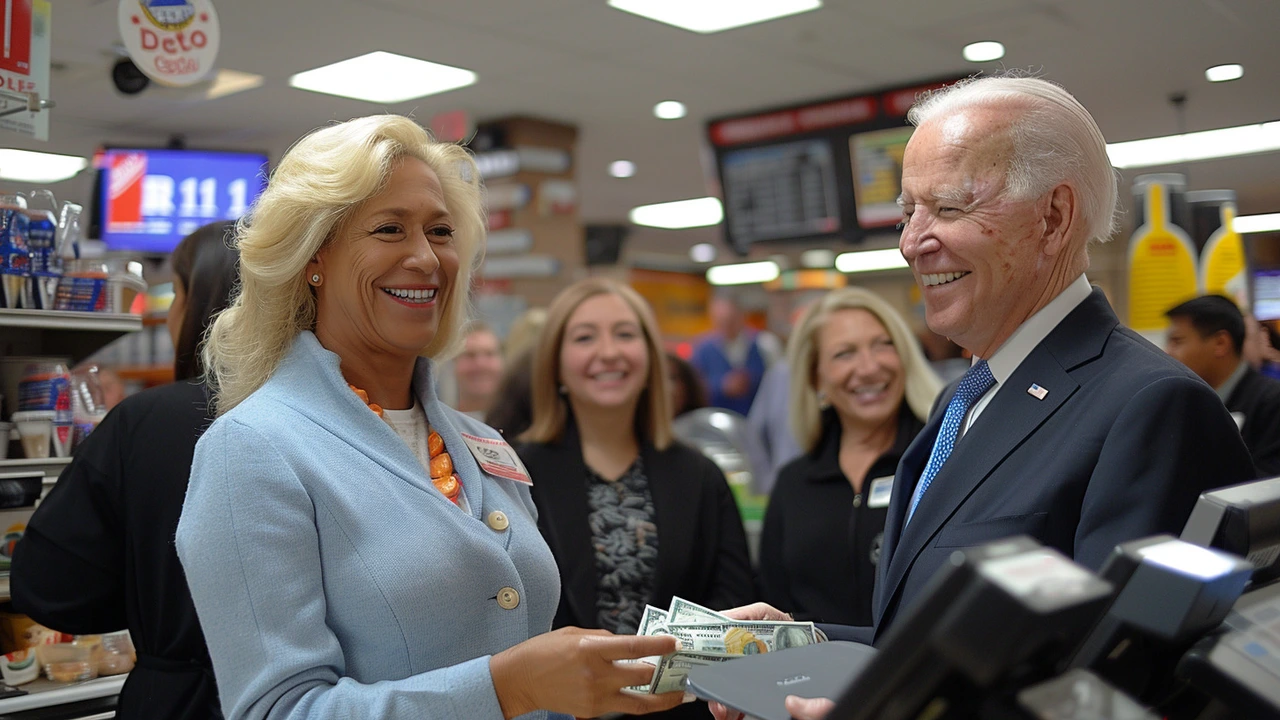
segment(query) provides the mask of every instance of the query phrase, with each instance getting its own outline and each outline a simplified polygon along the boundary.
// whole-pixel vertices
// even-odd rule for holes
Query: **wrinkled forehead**
[[[962,193],[979,195],[1003,189],[1013,152],[1012,119],[1009,114],[990,109],[970,108],[930,120],[919,127],[910,139],[904,158],[903,190],[905,196],[922,192],[951,194]],[[920,178],[930,178],[929,188],[918,187]]]

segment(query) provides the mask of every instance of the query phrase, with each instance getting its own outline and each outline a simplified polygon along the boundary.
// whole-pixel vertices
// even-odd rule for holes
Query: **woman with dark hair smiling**
[[[166,322],[175,346],[175,383],[132,395],[114,408],[76,451],[75,457],[33,515],[13,560],[11,582],[14,607],[53,629],[78,634],[98,634],[128,628],[138,653],[138,662],[121,691],[116,717],[157,719],[218,717],[218,702],[207,648],[173,543],[198,435],[211,421],[199,350],[205,331],[214,316],[229,304],[237,276],[237,254],[229,245],[233,222],[207,224],[184,239],[173,253],[174,299]]]

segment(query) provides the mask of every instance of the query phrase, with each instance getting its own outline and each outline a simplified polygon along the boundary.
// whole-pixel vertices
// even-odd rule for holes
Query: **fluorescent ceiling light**
[[[641,206],[632,209],[629,216],[632,223],[639,225],[668,229],[679,229],[708,226],[719,224],[723,219],[723,210],[719,199],[712,197],[701,198]]]
[[[800,258],[800,265],[805,268],[824,269],[832,267],[835,258],[835,254],[832,250],[823,248],[816,248],[802,252]]]
[[[1275,151],[1280,149],[1280,120],[1266,123],[1108,144],[1107,151],[1112,164],[1118,168],[1127,168],[1166,165],[1194,161]]]
[[[0,179],[41,184],[59,182],[73,177],[86,168],[90,162],[84,157],[53,154],[12,149],[0,149]]]
[[[718,266],[707,269],[706,278],[711,285],[731,285],[764,283],[776,279],[780,273],[778,264],[772,261],[753,262]]]
[[[212,85],[206,90],[205,98],[210,100],[259,87],[264,84],[264,76],[226,69],[219,69],[215,75]]]
[[[1232,227],[1238,234],[1280,231],[1280,213],[1243,216],[1239,216],[1234,219]],[[4,168],[0,164],[0,169]]]
[[[897,248],[851,252],[841,254],[835,258],[835,266],[837,270],[846,273],[868,272],[904,268],[908,267],[908,263]]]
[[[708,263],[713,261],[716,257],[717,253],[715,248],[712,244],[706,243],[694,244],[690,249],[689,256],[694,262],[703,263]]]
[[[654,115],[660,119],[670,120],[683,118],[687,113],[686,107],[683,103],[676,101],[664,101],[657,103],[654,107]]]
[[[1238,64],[1223,64],[1206,69],[1205,74],[1206,79],[1211,82],[1222,82],[1234,80],[1243,77],[1244,69],[1242,65]]]
[[[609,0],[608,5],[617,9],[690,31],[706,34],[768,21],[817,9],[823,5],[821,0]]]
[[[381,51],[376,51],[364,55],[293,75],[289,81],[290,86],[305,90],[378,103],[395,103],[440,93],[474,84],[477,79],[476,72]]]
[[[1005,49],[1002,43],[991,41],[983,41],[969,44],[965,46],[962,52],[963,57],[966,61],[973,62],[987,62],[997,60],[1003,57],[1005,53]]]
[[[609,173],[612,177],[619,178],[631,178],[635,173],[636,168],[633,162],[625,160],[618,160],[613,162],[609,166]]]

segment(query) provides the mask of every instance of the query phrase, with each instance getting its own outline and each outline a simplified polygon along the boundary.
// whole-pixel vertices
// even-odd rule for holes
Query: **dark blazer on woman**
[[[732,608],[755,600],[745,534],[736,504],[720,468],[699,452],[677,442],[662,451],[647,442],[641,444],[642,461],[653,501],[658,537],[657,569],[649,604],[666,609],[674,594],[714,609]],[[561,603],[553,621],[553,628],[572,626],[598,628],[597,615],[597,574],[588,517],[587,472],[577,431],[570,420],[560,442],[523,445],[517,450],[533,481],[533,497],[539,513],[538,526],[556,558],[562,579]]]
[[[782,467],[771,494],[761,535],[760,574],[764,601],[801,619],[850,625],[871,625],[874,584],[888,509],[888,495],[871,503],[868,495],[876,479],[891,483],[899,460],[923,426],[904,401],[899,408],[895,439],[891,447],[873,462],[861,483],[861,492],[856,494],[839,465],[841,424],[833,409],[822,412],[822,437],[813,449]]]
[[[52,629],[75,634],[99,634],[128,628],[139,659],[120,693],[118,719],[221,718],[209,655],[174,543],[198,434],[209,424],[205,386],[181,381],[133,395],[115,407],[82,444],[52,490],[37,509],[15,550],[10,587],[15,608]]]

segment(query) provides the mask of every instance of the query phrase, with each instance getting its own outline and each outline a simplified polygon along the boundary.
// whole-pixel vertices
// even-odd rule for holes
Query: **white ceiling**
[[[830,0],[818,11],[711,35],[694,34],[609,8],[604,0],[214,0],[223,30],[218,66],[266,76],[262,88],[206,102],[193,92],[153,86],[138,96],[121,96],[113,88],[108,74],[117,40],[115,0],[54,3],[51,141],[40,144],[17,136],[0,137],[0,145],[86,155],[103,144],[163,144],[171,134],[182,134],[191,147],[268,150],[274,162],[297,136],[326,122],[384,111],[411,113],[425,121],[438,112],[462,109],[481,120],[520,114],[572,123],[580,129],[578,176],[583,220],[621,222],[636,204],[696,197],[708,192],[703,133],[706,118],[1001,67],[1031,69],[1065,85],[1092,111],[1109,141],[1280,119],[1280,0]],[[383,106],[295,90],[286,85],[290,74],[380,49],[475,70],[480,80],[472,87],[397,105]],[[1236,188],[1243,213],[1280,211],[1280,154],[1191,165],[1190,188]],[[631,238],[633,249],[678,254],[694,242],[718,239],[718,228],[682,231],[638,230]],[[965,43],[992,39],[1004,42],[1008,53],[1001,63],[970,64],[959,57]],[[1244,79],[1214,86],[1203,79],[1204,68],[1226,61],[1244,64]],[[650,108],[664,98],[684,101],[690,116],[678,121],[656,120]],[[53,187],[60,195],[89,200],[88,174]],[[625,181],[607,176],[607,164],[616,158],[636,161],[638,173]],[[1174,92],[1187,94],[1182,126],[1168,98]]]

